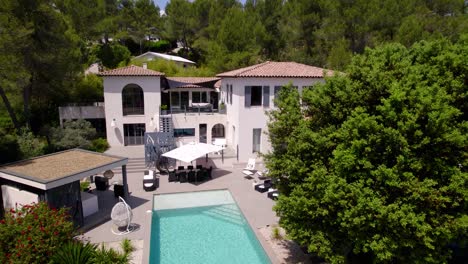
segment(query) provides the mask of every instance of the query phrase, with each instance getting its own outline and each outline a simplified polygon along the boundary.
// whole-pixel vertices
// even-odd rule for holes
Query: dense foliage
[[[78,241],[69,242],[58,249],[51,258],[51,262],[59,264],[65,263],[72,264],[124,264],[129,263],[130,255],[134,250],[134,248],[129,239],[123,239],[121,243],[122,252],[116,250],[112,248],[106,248],[102,245],[99,247],[95,245]]]
[[[332,264],[358,259],[357,263],[445,263],[451,256],[449,245],[461,245],[468,240],[468,112],[468,36],[464,35],[455,45],[447,40],[417,43],[409,49],[397,43],[374,49],[366,49],[363,55],[355,57],[345,74],[330,78],[325,83],[303,91],[302,96],[288,88],[282,90],[277,101],[278,109],[272,112],[269,128],[273,151],[266,158],[271,174],[280,179],[279,184],[282,193],[276,207],[281,224],[292,238]]]
[[[11,209],[6,212],[4,219],[0,221],[0,263],[28,263],[32,264],[53,263],[75,263],[79,264],[90,263],[100,263],[105,264],[118,263],[122,264],[129,263],[130,254],[134,251],[134,247],[128,239],[122,240],[121,245],[122,250],[118,251],[114,249],[96,246],[75,238],[76,230],[65,208],[58,210],[51,208],[44,202],[39,202],[28,205],[24,205],[18,210]]]
[[[51,146],[52,144],[56,150],[63,150],[67,149],[80,147],[81,148],[90,148],[92,144],[92,140],[96,138],[96,130],[92,127],[90,122],[81,119],[74,121],[65,121],[63,124],[63,128],[59,127],[51,128],[50,135]]]
[[[72,222],[70,221],[66,209],[54,210],[56,209],[50,209],[46,203],[41,202],[36,204],[24,205],[21,209],[6,211],[4,219],[0,221],[0,263],[48,263],[49,259],[63,244],[71,241],[73,237],[75,229]]]

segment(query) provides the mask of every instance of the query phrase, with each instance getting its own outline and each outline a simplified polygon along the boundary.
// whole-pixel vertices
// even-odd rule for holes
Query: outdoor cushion
[[[254,173],[248,170],[243,170],[242,172],[247,175],[250,176],[254,174]]]

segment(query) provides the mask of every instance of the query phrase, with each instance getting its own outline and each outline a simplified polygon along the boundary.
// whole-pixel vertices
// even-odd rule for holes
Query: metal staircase
[[[151,132],[145,133],[145,159],[146,167],[151,169],[152,168],[160,170],[158,171],[166,170],[170,166],[174,166],[176,161],[170,160],[160,155],[171,150],[175,148],[174,132],[173,131],[172,117],[169,115],[160,115],[159,120],[159,132]]]

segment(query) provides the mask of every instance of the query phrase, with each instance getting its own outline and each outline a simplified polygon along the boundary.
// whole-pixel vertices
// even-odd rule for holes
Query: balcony
[[[161,110],[161,115],[171,115],[175,114],[194,115],[205,115],[222,114],[226,114],[226,110],[225,108],[221,109],[213,109],[211,104],[195,104],[195,103],[190,106],[174,107],[174,106],[167,110]]]

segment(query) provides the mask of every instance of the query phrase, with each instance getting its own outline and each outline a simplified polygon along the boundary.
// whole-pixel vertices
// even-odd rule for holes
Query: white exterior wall
[[[37,194],[22,190],[6,185],[2,185],[1,188],[3,200],[3,207],[6,211],[7,210],[11,208],[15,209],[19,209],[24,205],[35,203],[39,203],[39,197]]]
[[[212,129],[214,125],[219,124],[224,125],[225,129],[225,135],[227,135],[226,124],[226,115],[217,113],[211,114],[201,113],[200,115],[192,113],[187,115],[181,114],[176,114],[172,115],[172,119],[174,128],[195,128],[195,137],[182,137],[176,138],[176,142],[182,142],[186,144],[194,141],[199,142],[200,131],[199,130],[199,124],[207,124],[207,142],[208,144],[212,143]]]
[[[161,97],[160,76],[123,76],[121,77],[104,77],[104,90],[105,112],[106,120],[107,140],[110,146],[120,146],[124,145],[124,135],[123,124],[138,123],[146,123],[146,132],[151,132],[156,131],[159,126],[159,110],[161,102]],[[138,85],[143,89],[144,95],[144,115],[133,115],[123,116],[122,101],[122,89],[129,84],[134,84]],[[115,127],[111,127],[111,123],[114,118],[115,120]],[[150,127],[151,118],[153,118],[153,127]]]
[[[293,79],[287,78],[223,78],[222,83],[223,99],[226,104],[227,110],[227,120],[228,132],[226,136],[229,145],[236,149],[235,145],[239,145],[239,161],[246,161],[251,157],[257,156],[252,152],[253,136],[253,129],[258,128],[262,129],[260,152],[265,153],[269,152],[271,148],[268,138],[267,131],[267,126],[268,118],[265,112],[274,108],[273,102],[274,98],[274,86],[283,86],[292,83],[293,86],[297,86],[301,93],[304,86],[310,86],[318,82],[323,82],[323,79],[315,78],[297,78]],[[245,86],[269,86],[270,90],[269,107],[259,106],[255,106],[245,107]],[[233,85],[232,105],[227,102],[226,85]],[[235,134],[232,130],[233,125],[235,126]]]

